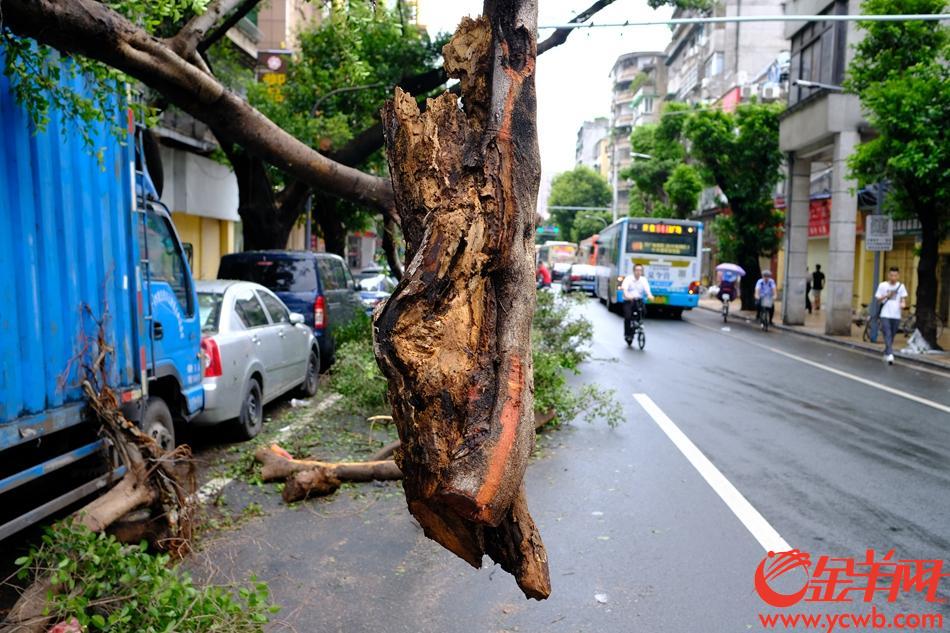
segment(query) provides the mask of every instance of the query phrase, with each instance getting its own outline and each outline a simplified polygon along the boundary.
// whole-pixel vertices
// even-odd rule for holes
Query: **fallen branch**
[[[276,445],[259,448],[254,455],[255,459],[263,465],[261,478],[265,481],[287,480],[282,496],[287,503],[297,501],[310,496],[323,496],[334,493],[343,482],[356,482],[398,480],[402,478],[402,473],[392,460],[377,460],[365,462],[342,462],[338,463],[295,459],[284,449]]]
[[[371,456],[369,461],[377,461],[392,458],[396,449],[401,446],[400,440],[396,440],[380,448],[375,454]]]

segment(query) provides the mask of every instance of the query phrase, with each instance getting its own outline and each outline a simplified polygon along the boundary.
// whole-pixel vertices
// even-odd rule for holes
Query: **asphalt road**
[[[625,348],[621,320],[593,301],[583,310],[595,325],[595,346],[577,381],[615,389],[627,421],[617,428],[577,422],[544,438],[542,456],[530,466],[527,477],[528,498],[549,552],[554,594],[545,602],[525,601],[510,576],[492,566],[476,571],[423,537],[398,495],[339,496],[330,502],[308,502],[294,509],[273,505],[269,514],[210,544],[194,568],[219,580],[254,574],[270,582],[275,600],[285,606],[273,630],[422,632],[541,631],[737,632],[762,630],[757,613],[771,613],[753,589],[753,573],[770,545],[787,544],[812,554],[863,558],[866,549],[895,550],[895,558],[947,559],[950,545],[950,377],[900,364],[890,368],[874,357],[781,332],[764,333],[736,322],[726,332],[718,315],[696,309],[681,321],[648,319],[645,351]],[[915,593],[892,604],[875,599],[879,611],[941,612],[950,629],[950,607],[926,603]],[[805,603],[803,613],[870,612],[868,604],[825,606]],[[950,594],[950,577],[942,582],[942,595]]]

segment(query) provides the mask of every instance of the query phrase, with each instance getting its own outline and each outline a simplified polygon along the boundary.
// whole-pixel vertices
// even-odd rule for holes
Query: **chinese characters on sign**
[[[867,251],[891,251],[893,248],[893,221],[890,216],[882,215],[870,215],[867,219],[867,223],[865,244]]]

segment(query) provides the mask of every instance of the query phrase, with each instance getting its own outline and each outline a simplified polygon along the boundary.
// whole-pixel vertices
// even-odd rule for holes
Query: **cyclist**
[[[737,291],[739,277],[737,273],[728,270],[722,272],[717,297],[720,301],[724,301],[724,295],[728,294],[730,301],[736,298],[738,294]]]
[[[762,276],[756,283],[754,292],[754,296],[759,310],[766,310],[768,313],[769,325],[773,325],[774,309],[774,302],[776,295],[776,285],[770,270],[767,269],[762,272]]]
[[[644,307],[643,302],[644,297],[652,301],[654,299],[648,281],[643,275],[643,265],[637,264],[634,268],[634,275],[624,278],[621,287],[624,300],[623,308],[624,312],[624,330],[626,339],[632,339],[634,331],[633,324],[633,319],[642,320]]]

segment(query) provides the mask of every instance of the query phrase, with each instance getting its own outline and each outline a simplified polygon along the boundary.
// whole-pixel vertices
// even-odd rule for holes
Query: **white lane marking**
[[[280,444],[290,438],[295,431],[305,426],[311,422],[312,415],[325,411],[334,405],[343,397],[337,393],[333,393],[319,403],[309,411],[310,416],[305,416],[293,423],[280,428],[273,438],[272,443]]]
[[[727,335],[733,338],[797,361],[883,391],[893,394],[950,414],[950,406],[945,405],[871,380],[866,379],[803,357],[783,351],[773,347],[749,340],[743,337],[734,335]],[[713,328],[692,322],[698,327],[712,331],[718,331]]]
[[[227,486],[235,479],[228,477],[212,478],[197,490],[194,497],[198,504],[204,505],[216,497]],[[305,425],[310,421],[309,417],[281,428],[275,435],[273,442],[278,444],[291,436],[293,432]],[[312,413],[316,414],[329,408],[341,399],[341,394],[334,393],[317,404],[313,409]]]
[[[782,552],[793,549],[767,521],[717,468],[655,403],[647,394],[638,393],[633,396],[641,406],[686,458],[766,551]]]
[[[198,489],[195,495],[198,504],[204,504],[216,496],[229,484],[233,481],[233,478],[215,478],[210,480]]]

